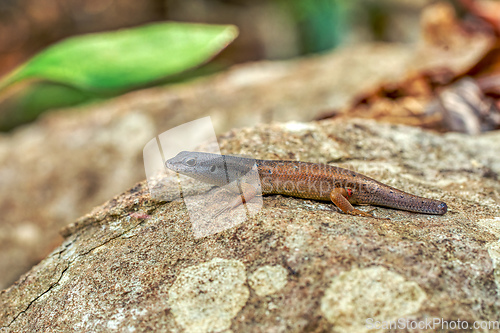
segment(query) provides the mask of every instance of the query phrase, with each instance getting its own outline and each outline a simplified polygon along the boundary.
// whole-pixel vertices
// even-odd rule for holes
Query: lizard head
[[[254,163],[253,159],[248,159],[231,156],[199,152],[182,151],[164,163],[167,168],[203,182],[219,186],[223,186],[240,177],[251,169]]]

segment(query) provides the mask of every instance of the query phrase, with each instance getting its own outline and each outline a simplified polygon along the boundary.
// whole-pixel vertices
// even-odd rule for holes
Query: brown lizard
[[[221,155],[208,153],[183,151],[165,162],[166,167],[172,170],[209,184],[224,186],[237,181],[240,188],[244,188],[245,201],[249,201],[252,197],[260,194],[257,189],[241,180],[253,167],[257,169],[261,185],[262,194],[279,194],[308,199],[330,201],[347,214],[371,217],[375,217],[371,214],[354,208],[352,204],[366,204],[386,207],[420,213],[442,215],[447,212],[447,205],[442,201],[421,197],[407,193],[350,170],[328,165],[296,161],[280,160],[260,160],[227,155]],[[221,211],[233,208],[242,203],[240,198]]]

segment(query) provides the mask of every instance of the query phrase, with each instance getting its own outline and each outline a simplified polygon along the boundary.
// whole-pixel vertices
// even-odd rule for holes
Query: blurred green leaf
[[[99,98],[90,93],[69,86],[45,81],[39,81],[37,82],[31,82],[20,89],[16,89],[7,96],[0,100],[0,131],[7,131],[19,125],[33,120],[37,118],[39,114],[46,110],[62,108],[100,100]]]
[[[313,1],[307,0],[279,0],[279,2],[292,16],[297,26],[297,30],[300,41],[303,54],[317,53],[330,50],[338,46],[341,42],[343,36],[346,32],[348,28],[346,18],[349,6],[356,2],[344,0],[317,0]]]
[[[20,124],[31,121],[46,110],[71,106],[98,100],[100,96],[112,96],[139,87],[161,82],[174,82],[203,73],[203,68],[194,69],[212,58],[236,38],[238,32],[236,27],[229,25],[213,25],[178,23],[169,22],[149,25],[131,29],[74,37],[61,42],[47,49],[35,56],[25,64],[0,81],[0,131],[8,130]]]
[[[104,92],[122,91],[146,84],[184,71],[206,62],[227,46],[238,34],[237,28],[230,25],[213,25],[178,23],[169,22],[149,25],[131,29],[73,37],[57,44],[40,53],[0,82],[0,89],[25,79],[46,80],[61,83],[87,91]]]

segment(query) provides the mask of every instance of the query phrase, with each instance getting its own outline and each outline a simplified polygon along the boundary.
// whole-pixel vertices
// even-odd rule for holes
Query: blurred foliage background
[[[1,0],[0,5],[0,75],[5,74],[47,46],[69,36],[136,26],[151,22],[169,20],[191,22],[238,25],[241,35],[234,44],[221,58],[228,64],[263,59],[284,59],[330,49],[340,44],[372,40],[412,42],[417,38],[419,11],[432,0],[245,0],[147,0],[141,1],[123,0]]]
[[[328,51],[340,46],[370,41],[413,42],[418,39],[420,10],[432,0],[227,0],[147,0],[141,1],[121,0],[1,0],[0,5],[0,78],[27,61],[37,53],[66,38],[79,35],[141,26],[148,23],[167,21],[236,25],[239,30],[239,37],[206,66],[166,81],[153,81],[149,85],[170,83],[221,70],[237,63],[267,59],[285,59]],[[63,85],[59,83],[52,85],[37,83],[25,89],[0,93],[0,130],[9,130],[20,124],[33,119],[45,110],[74,105],[110,97],[109,93],[103,94],[76,89],[70,85]],[[460,7],[460,1],[456,0],[455,7]]]

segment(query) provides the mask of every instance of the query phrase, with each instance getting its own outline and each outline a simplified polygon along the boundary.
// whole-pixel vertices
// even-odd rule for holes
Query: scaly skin
[[[420,213],[442,215],[447,212],[447,204],[441,201],[421,197],[407,193],[350,170],[328,165],[295,161],[255,160],[241,157],[195,152],[182,152],[165,163],[168,168],[196,179],[219,186],[224,186],[234,180],[238,180],[254,166],[256,165],[262,188],[262,194],[279,194],[308,199],[331,201],[346,214],[374,217],[372,215],[354,208],[351,204],[366,204],[386,207]],[[251,185],[244,183],[239,185],[250,189]],[[241,200],[237,200],[232,206],[241,204]],[[247,192],[257,194],[255,189]],[[248,196],[244,199],[249,200]]]

